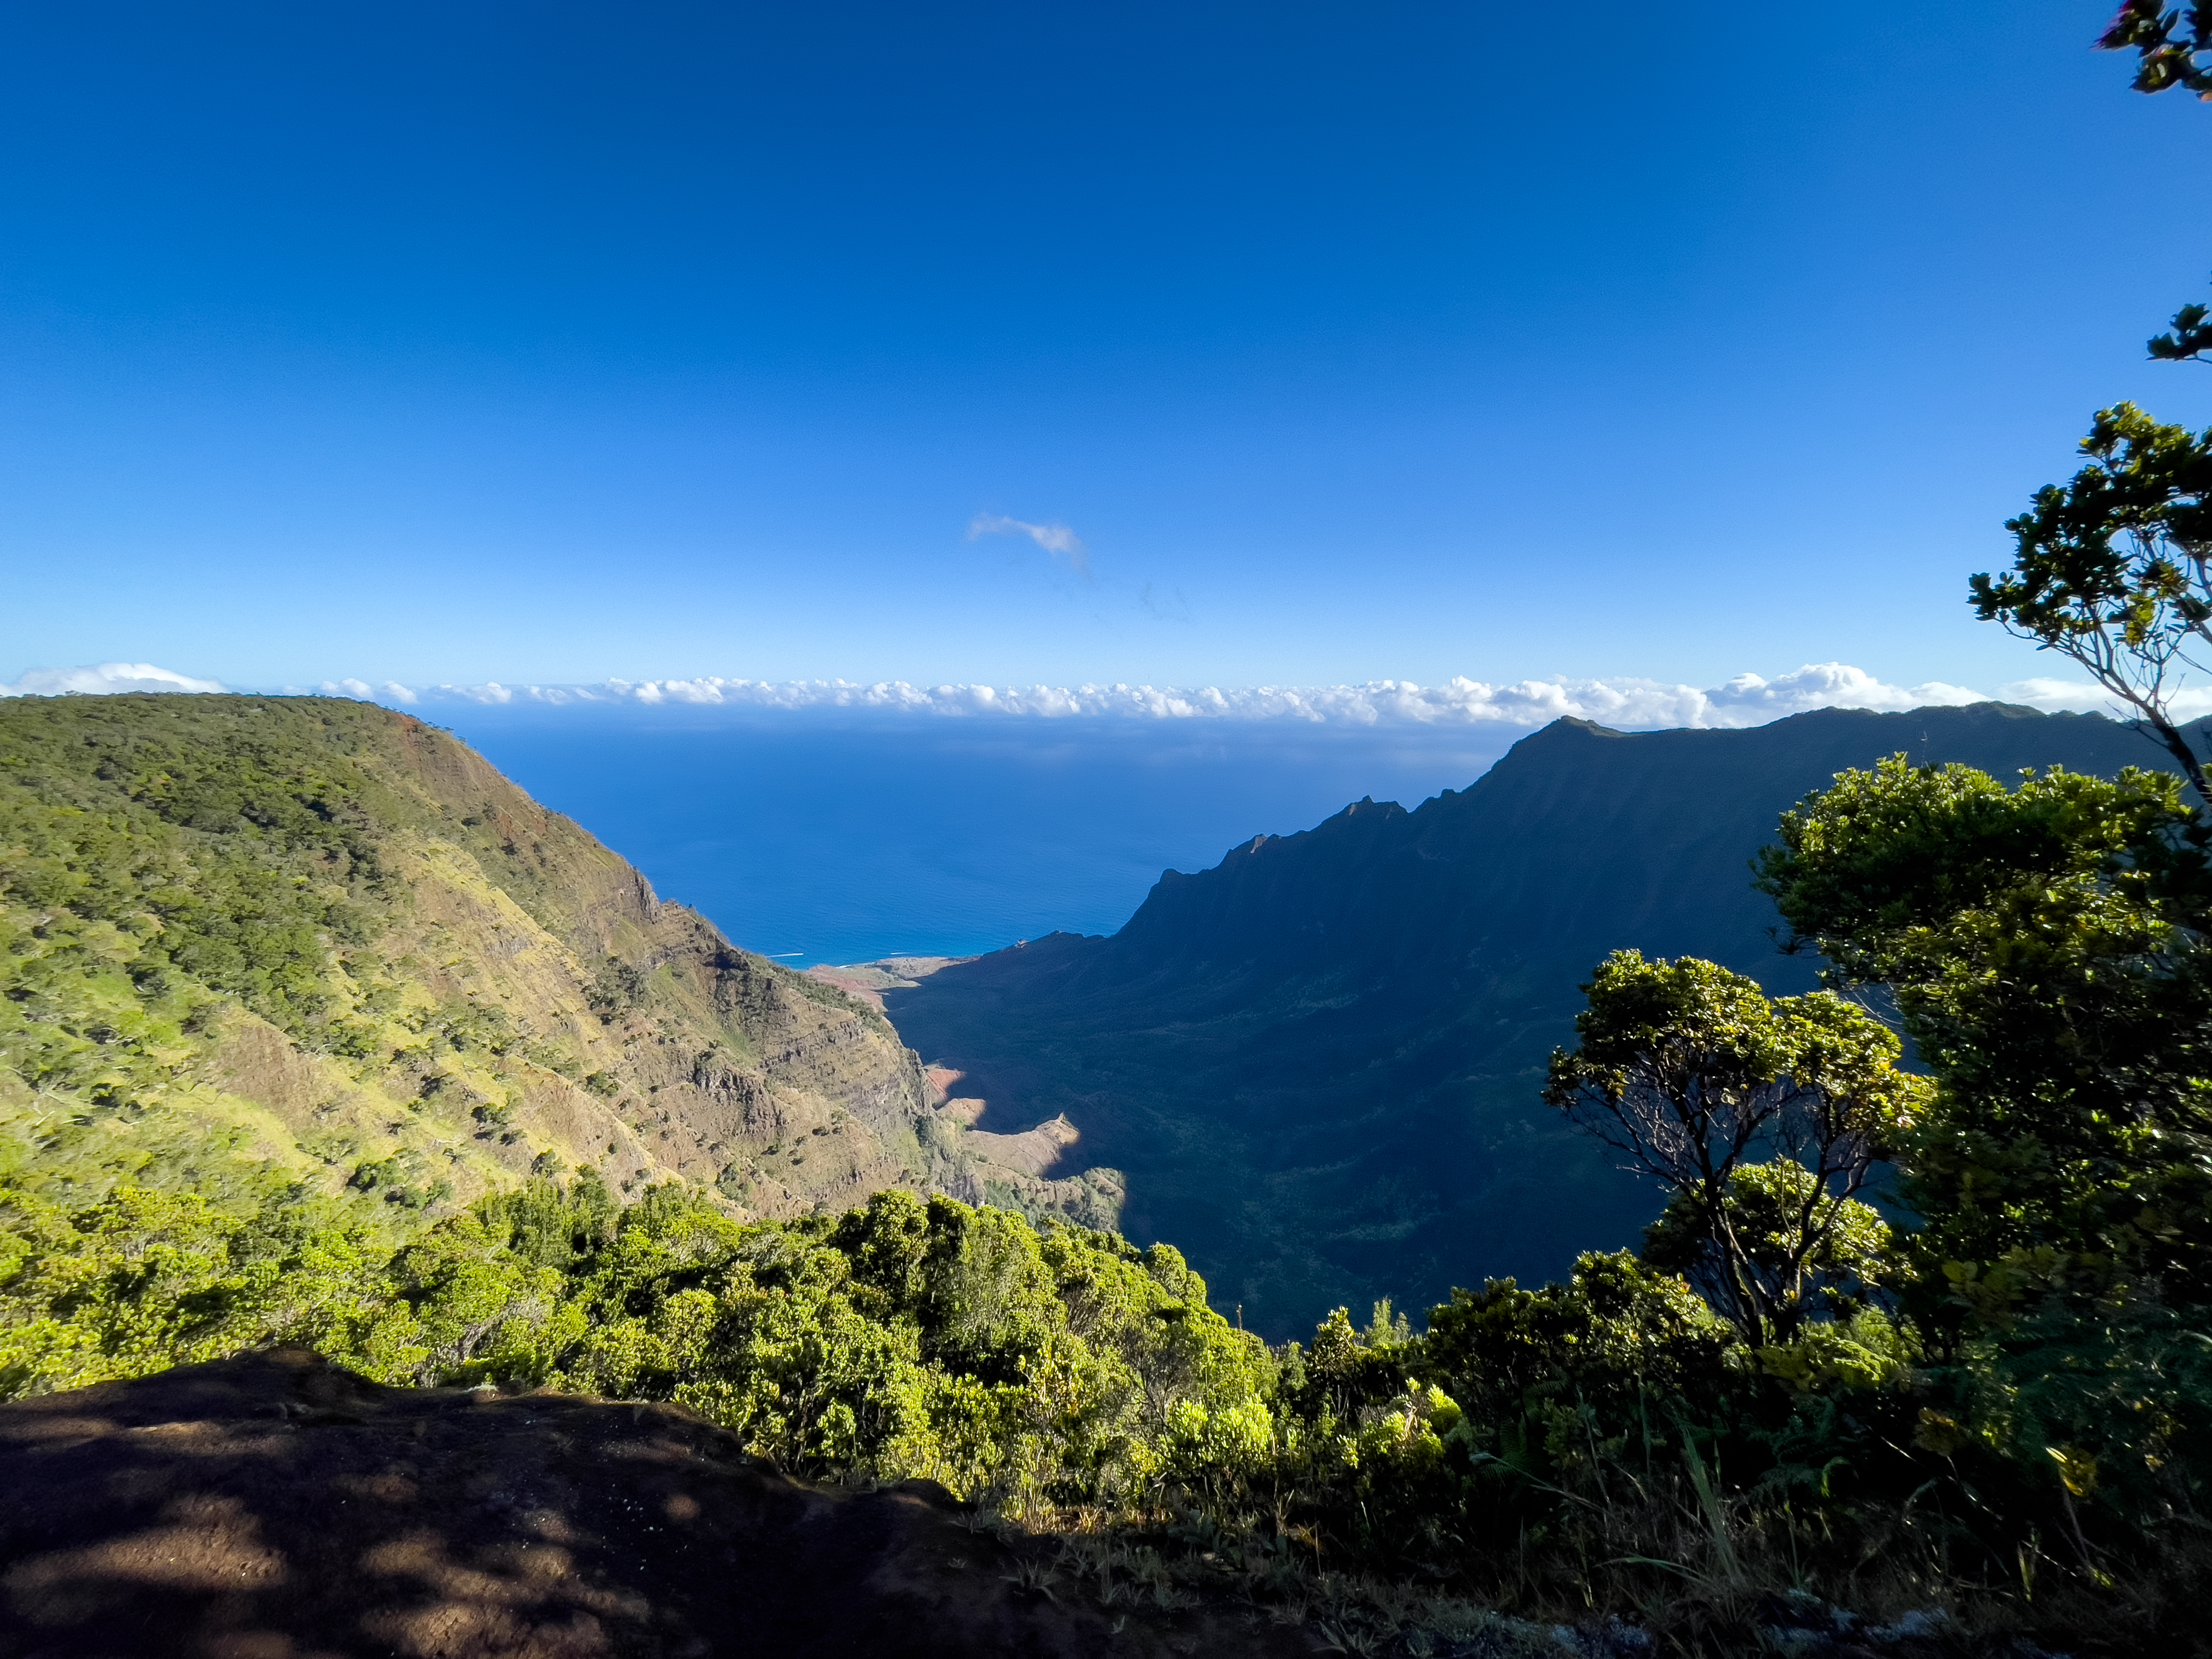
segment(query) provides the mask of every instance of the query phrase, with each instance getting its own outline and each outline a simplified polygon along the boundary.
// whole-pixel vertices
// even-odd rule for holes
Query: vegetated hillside
[[[531,1174],[588,1165],[622,1191],[672,1177],[714,1187],[735,1212],[774,1217],[856,1202],[890,1185],[981,1191],[951,1129],[937,1124],[924,1073],[878,1012],[831,988],[737,950],[696,912],[658,900],[641,874],[569,820],[543,809],[452,736],[398,712],[333,698],[136,696],[9,700],[0,714],[0,1176],[77,1202],[118,1178],[216,1198],[340,1198],[407,1229]]]
[[[1541,1105],[1537,1094],[1551,1049],[1571,1040],[1583,982],[1611,949],[1710,957],[1785,993],[1811,987],[1815,963],[1777,952],[1772,906],[1751,888],[1747,864],[1787,807],[1843,769],[1903,750],[1916,763],[1961,761],[2006,779],[2030,765],[2101,774],[2163,763],[2163,753],[2131,726],[1988,703],[1894,714],[1821,710],[1751,730],[1623,733],[1565,719],[1524,739],[1469,790],[1446,793],[1413,811],[1364,799],[1309,832],[1257,838],[1195,877],[1167,872],[1129,923],[1110,939],[1058,934],[942,969],[883,996],[904,1038],[990,1103],[981,1127],[1002,1133],[1065,1113],[1082,1135],[1079,1153],[1123,1171],[1129,1236],[1172,1238],[1252,1327],[1279,1339],[1306,1328],[1328,1308],[1389,1296],[1419,1307],[1491,1275],[1555,1279],[1579,1250],[1632,1243],[1656,1202]]]

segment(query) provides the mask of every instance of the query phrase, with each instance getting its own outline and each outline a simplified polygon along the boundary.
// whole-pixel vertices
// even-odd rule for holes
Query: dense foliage
[[[2212,963],[2206,953],[2212,886],[2200,813],[2183,807],[2172,776],[2130,772],[2112,781],[2054,774],[2008,789],[1965,768],[1913,769],[1899,761],[1850,775],[1786,818],[1764,875],[1788,920],[1853,981],[1885,988],[1935,1077],[1936,1090],[1904,1143],[1905,1197],[1924,1222],[1906,1240],[1905,1306],[1986,1437],[2027,1467],[2047,1455],[2065,1492],[2069,1528],[2106,1522],[2124,1535],[2196,1516],[2212,1467]]]
[[[1704,961],[1645,962],[1637,951],[1619,951],[1599,968],[1578,1022],[1579,1048],[1553,1056],[1546,1097],[1668,1193],[1668,1205],[1647,1243],[1646,1260],[1686,1273],[1754,1349],[1795,1336],[1810,1315],[1863,1291],[1886,1266],[1887,1229],[1858,1195],[1914,1119],[1926,1095],[1925,1081],[1899,1070],[1899,1040],[1867,1012],[1827,992],[1771,1001],[1754,981]]]
[[[2047,1437],[2051,1413],[2114,1423],[2112,1368],[2086,1377],[2050,1363],[2051,1335],[2024,1324],[2002,1352],[1931,1354],[1924,1330],[1866,1267],[1899,1243],[1863,1204],[1841,1230],[1857,1255],[1797,1312],[1791,1335],[1756,1347],[1663,1262],[1680,1220],[1662,1220],[1644,1255],[1585,1255],[1566,1282],[1529,1291],[1499,1280],[1431,1310],[1423,1333],[1382,1305],[1363,1329],[1340,1309],[1304,1344],[1271,1349],[1207,1308],[1205,1285],[1171,1249],[890,1190],[842,1217],[738,1224],[702,1195],[666,1186],[624,1207],[587,1171],[563,1185],[538,1179],[396,1245],[342,1210],[276,1190],[223,1202],[127,1185],[75,1206],[39,1196],[21,1177],[0,1185],[0,1381],[10,1393],[63,1388],[278,1341],[303,1342],[386,1382],[539,1386],[688,1404],[794,1472],[845,1481],[927,1477],[1035,1526],[1133,1528],[1185,1540],[1194,1560],[1231,1553],[1259,1592],[1295,1597],[1316,1577],[1354,1569],[1547,1616],[1595,1607],[1726,1650],[1778,1616],[1771,1596],[1790,1586],[1872,1613],[1932,1607],[1986,1623],[2042,1613],[2065,1624],[2066,1595],[2087,1589],[2100,1620],[2120,1568],[2142,1565],[2144,1490],[2094,1474],[2105,1441]],[[1748,1239],[1801,1197],[1770,1159],[1740,1166],[1735,1221]],[[2125,1631],[2133,1641],[2166,1619],[2159,1580],[2132,1580]],[[2200,1476],[2194,1444],[2167,1435],[2167,1513]],[[2171,1381],[2211,1398],[2167,1329]]]
[[[2154,94],[2177,88],[2196,94],[2201,99],[2212,100],[2212,6],[2200,5],[2165,10],[2161,0],[2126,0],[2097,44],[2105,50],[2136,52],[2140,65],[2133,83],[2137,91]]]
[[[361,942],[366,928],[358,898],[381,887],[386,873],[362,827],[369,817],[363,797],[388,818],[398,804],[322,743],[309,750],[282,720],[258,722],[235,753],[198,732],[150,732],[123,707],[63,720],[15,720],[0,769],[0,945],[9,962],[5,1033],[18,1072],[30,1085],[101,1087],[98,1075],[124,1053],[150,1052],[156,1067],[198,1012],[226,994],[283,1030],[328,1043],[347,1040],[345,1026],[330,1026],[344,947]],[[69,1016],[88,996],[111,1006],[113,1019],[81,1030]]]
[[[1538,1601],[1562,1590],[1555,1533],[1597,1544],[1565,1491],[1617,1480],[1670,1492],[1742,1438],[1735,1424],[1765,1387],[1730,1330],[1680,1281],[1623,1255],[1587,1257],[1569,1283],[1531,1292],[1499,1282],[1437,1310],[1425,1336],[1382,1307],[1364,1330],[1339,1310],[1304,1346],[1271,1350],[1207,1308],[1205,1285],[1166,1245],[1139,1252],[1118,1237],[891,1190],[841,1218],[741,1225],[672,1186],[622,1208],[586,1174],[493,1197],[399,1248],[276,1196],[252,1211],[129,1187],[74,1210],[0,1187],[0,1375],[10,1393],[69,1387],[277,1341],[304,1342],[386,1382],[533,1385],[679,1401],[737,1431],[755,1450],[801,1473],[845,1480],[927,1477],[1032,1520],[1178,1526],[1249,1541],[1282,1578],[1327,1559],[1463,1583],[1472,1543],[1508,1562]]]

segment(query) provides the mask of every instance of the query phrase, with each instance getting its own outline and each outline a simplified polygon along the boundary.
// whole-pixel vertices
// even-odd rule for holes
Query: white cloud
[[[375,686],[355,677],[337,681],[324,681],[318,689],[325,695],[346,696],[358,700],[397,702],[412,704],[419,701],[420,694],[405,685],[390,680]]]
[[[1890,711],[1984,701],[1990,694],[1937,680],[1907,687],[1887,684],[1849,664],[1809,664],[1771,679],[1747,672],[1711,689],[1635,678],[1550,678],[1493,683],[1459,677],[1438,686],[1398,680],[1320,686],[1164,687],[1122,683],[1064,687],[826,680],[778,682],[716,676],[563,685],[441,684],[417,690],[390,680],[377,684],[356,678],[322,682],[322,693],[386,703],[696,706],[772,711],[836,709],[944,717],[1266,721],[1362,726],[1539,726],[1566,715],[1625,729],[1753,726],[1814,708],[1840,708]],[[222,692],[223,684],[146,664],[110,663],[75,668],[29,670],[13,686],[0,682],[0,696],[151,691]],[[2126,713],[2094,684],[2043,677],[1998,685],[1996,698],[2046,710],[2097,711],[2124,717]],[[2212,687],[2183,690],[2173,702],[2183,720],[2212,713]]]
[[[2092,684],[2045,677],[2038,677],[2000,685],[1997,694],[2002,700],[2039,708],[2047,712],[2117,712],[2118,702],[2100,688]]]
[[[577,703],[710,706],[759,710],[839,709],[965,718],[1114,718],[1167,720],[1214,720],[1360,726],[1499,726],[1531,728],[1566,715],[1629,729],[1752,726],[1811,709],[1832,707],[1892,711],[1987,700],[1984,692],[1937,680],[1908,687],[1887,684],[1850,665],[1810,664],[1771,679],[1750,672],[1707,689],[1641,678],[1549,678],[1494,684],[1461,677],[1438,686],[1396,680],[1322,686],[1162,688],[1123,683],[1061,687],[829,680],[780,682],[715,676],[567,686],[441,685],[422,694],[434,702]],[[2051,708],[2096,708],[2095,689],[2049,680],[2001,688],[2007,699]]]
[[[111,662],[67,668],[28,669],[15,684],[0,683],[0,696],[81,695],[106,695],[128,692],[221,693],[227,689],[217,680],[194,678],[146,663]]]
[[[1015,534],[1026,536],[1048,555],[1065,562],[1074,573],[1088,581],[1091,575],[1088,550],[1071,527],[1060,523],[1039,524],[1019,520],[1006,515],[979,514],[969,523],[967,538],[972,541],[986,535]]]
[[[2048,678],[2037,678],[1999,685],[1996,694],[2003,700],[2050,711],[2099,712],[2120,719],[2132,718],[2134,711],[2119,700],[2094,684]],[[2167,703],[2170,711],[2178,720],[2187,721],[2212,714],[2212,686],[2184,686],[2168,692]]]

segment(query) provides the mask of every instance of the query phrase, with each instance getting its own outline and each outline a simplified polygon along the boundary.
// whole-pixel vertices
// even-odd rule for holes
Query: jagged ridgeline
[[[400,1234],[531,1176],[592,1169],[617,1193],[675,1178],[712,1190],[732,1214],[769,1218],[844,1208],[890,1186],[981,1196],[986,1171],[959,1152],[957,1126],[937,1119],[923,1072],[880,1013],[833,988],[735,949],[700,915],[657,897],[641,875],[574,823],[540,806],[453,737],[399,712],[326,698],[133,696],[0,702],[0,1172],[14,1187],[76,1206],[120,1182],[230,1204],[285,1194],[337,1202]]]
[[[1564,719],[1529,736],[1473,786],[1417,806],[1361,801],[1308,832],[1257,837],[1196,876],[1169,872],[1113,938],[1054,935],[951,967],[885,994],[887,1011],[925,1058],[964,1073],[963,1092],[989,1097],[994,1127],[1065,1116],[1082,1135],[1076,1154],[1113,1164],[1126,1180],[1125,1231],[1173,1240],[1249,1322],[1276,1340],[1300,1334],[1335,1304],[1365,1307],[1382,1296],[1425,1307],[1492,1274],[1537,1282],[1565,1274],[1579,1250],[1632,1243],[1654,1213],[1651,1195],[1541,1102],[1546,1061],[1570,1042],[1590,972],[1614,948],[1711,959],[1785,994],[1813,988],[1818,959],[1777,951],[1779,917],[1748,867],[1786,810],[1841,772],[1903,751],[1917,763],[1963,762],[2004,780],[2055,764],[2100,776],[2171,763],[2142,731],[2111,720],[1989,703],[1889,714],[1832,708],[1747,730],[1622,732]]]

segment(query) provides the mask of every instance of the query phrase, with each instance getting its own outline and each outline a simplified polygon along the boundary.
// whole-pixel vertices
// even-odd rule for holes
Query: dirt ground
[[[1029,1656],[1311,1654],[1314,1639],[1232,1602],[1158,1616],[1118,1614],[1024,1586],[1048,1547],[975,1530],[942,1490],[921,1483],[876,1492],[841,1492],[799,1484],[742,1453],[732,1436],[679,1409],[556,1396],[384,1389],[301,1352],[280,1351],[0,1407],[0,1654],[14,1658],[368,1659],[589,1659],[590,1656]]]

